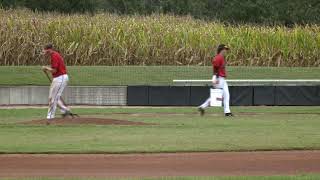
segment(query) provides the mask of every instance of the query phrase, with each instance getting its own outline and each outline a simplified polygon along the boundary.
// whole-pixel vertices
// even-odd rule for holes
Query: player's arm
[[[56,73],[57,71],[58,66],[59,66],[58,62],[59,60],[57,56],[52,56],[51,63],[51,67],[47,66],[43,66],[42,69],[43,71],[52,73]]]
[[[43,65],[42,70],[46,72],[56,73],[58,71],[56,69],[48,66],[44,66]]]
[[[218,58],[214,60],[213,64],[214,76],[213,83],[214,85],[219,84],[219,70],[221,66],[221,59]]]
[[[215,78],[219,78],[219,70],[221,66],[221,59],[217,58],[219,59],[216,59],[213,63],[214,75],[217,77]]]

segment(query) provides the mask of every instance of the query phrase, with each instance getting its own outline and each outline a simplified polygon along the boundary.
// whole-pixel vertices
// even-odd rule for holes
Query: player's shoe
[[[65,118],[69,116],[73,118],[78,117],[80,117],[76,114],[71,113],[73,112],[67,111],[63,114],[62,113],[62,117]]]
[[[47,119],[46,124],[47,126],[51,125],[52,121],[52,119]]]
[[[231,113],[226,113],[225,116],[228,117],[233,117],[235,116]]]
[[[52,124],[51,123],[48,119],[46,122],[47,127],[48,126]]]
[[[204,109],[200,107],[199,109],[198,107],[198,111],[199,111],[201,116],[204,116],[205,114],[205,110]]]

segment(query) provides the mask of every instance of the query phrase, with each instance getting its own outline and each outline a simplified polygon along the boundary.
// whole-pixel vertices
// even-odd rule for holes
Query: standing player
[[[51,73],[53,78],[49,94],[49,107],[47,116],[48,122],[49,125],[50,121],[50,120],[54,119],[57,106],[60,108],[64,118],[68,116],[73,116],[75,115],[70,112],[70,110],[64,103],[61,99],[62,94],[68,83],[69,79],[64,61],[61,55],[53,49],[53,44],[49,44],[44,47],[43,51],[46,56],[50,56],[51,61],[51,65],[50,67],[46,66],[43,66],[42,69],[45,73],[49,72]]]
[[[234,115],[231,113],[229,103],[230,99],[230,95],[228,85],[226,81],[227,74],[226,73],[226,65],[227,63],[225,59],[225,56],[229,50],[230,50],[228,46],[222,44],[218,46],[217,54],[215,57],[212,61],[212,63],[214,75],[212,80],[214,88],[218,88],[223,90],[223,98],[224,110],[225,116],[229,117]],[[205,113],[205,108],[209,107],[211,102],[211,98],[209,98],[199,107],[199,111],[202,117]]]

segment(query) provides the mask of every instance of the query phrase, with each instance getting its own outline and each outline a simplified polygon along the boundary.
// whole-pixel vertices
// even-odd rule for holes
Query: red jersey
[[[53,52],[51,55],[51,68],[56,70],[56,73],[52,73],[52,76],[55,78],[60,76],[63,75],[67,74],[67,72],[65,64],[63,59],[61,55],[57,52]]]
[[[212,61],[212,63],[214,74],[218,76],[219,77],[227,77],[226,70],[226,63],[225,59],[222,55],[218,54]]]

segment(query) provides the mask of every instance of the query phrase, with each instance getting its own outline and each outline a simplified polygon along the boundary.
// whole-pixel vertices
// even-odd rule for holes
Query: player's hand
[[[47,70],[48,72],[48,67],[44,66],[42,66],[42,71],[46,72]]]
[[[52,103],[52,98],[49,98],[49,102],[48,100],[49,104],[50,107]]]
[[[216,80],[211,83],[213,83],[213,87],[215,87],[219,85],[219,80]]]
[[[219,84],[219,79],[215,76],[214,76],[212,82],[214,87],[215,86]]]

